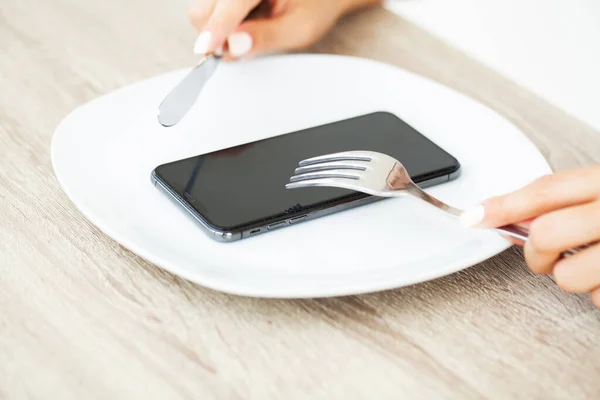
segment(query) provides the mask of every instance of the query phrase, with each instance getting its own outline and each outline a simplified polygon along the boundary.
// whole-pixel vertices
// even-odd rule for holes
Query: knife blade
[[[160,105],[158,111],[158,122],[165,127],[172,127],[182,120],[195,103],[203,88],[214,73],[221,62],[222,57],[212,54],[204,55],[200,61],[188,74],[165,98]],[[272,8],[270,0],[263,0],[249,13],[245,20],[255,19],[271,15]]]
[[[196,66],[188,74],[165,98],[159,106],[158,115],[158,119],[160,124],[166,127],[171,127],[180,122],[192,107],[196,101],[203,88],[214,73],[221,62],[221,57],[212,54],[204,56]]]

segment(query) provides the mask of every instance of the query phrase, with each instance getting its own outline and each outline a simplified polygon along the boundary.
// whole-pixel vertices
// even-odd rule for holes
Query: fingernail
[[[485,209],[483,205],[478,205],[468,209],[463,212],[460,217],[460,222],[461,226],[466,227],[474,227],[482,222],[485,216]]]
[[[231,34],[228,38],[229,51],[231,55],[235,57],[239,57],[244,55],[248,53],[252,48],[253,44],[253,40],[249,33],[243,32],[238,32]]]
[[[224,51],[224,50],[223,46],[221,46],[215,50],[214,53],[215,55],[220,57],[221,56],[223,55]]]
[[[201,33],[196,40],[194,47],[194,53],[204,55],[209,53],[212,39],[212,35],[211,32],[206,31],[202,33]]]

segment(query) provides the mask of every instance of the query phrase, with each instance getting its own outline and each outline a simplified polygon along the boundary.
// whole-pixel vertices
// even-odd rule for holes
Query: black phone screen
[[[456,172],[460,166],[456,159],[393,114],[382,112],[377,112],[251,143],[162,165],[156,168],[155,173],[158,178],[192,207],[211,225],[225,231],[229,231],[305,213],[310,210],[331,207],[337,203],[367,196],[361,193],[335,188],[312,188],[288,190],[285,187],[299,162],[304,159],[336,152],[358,150],[376,151],[387,154],[403,163],[413,179],[417,183]]]

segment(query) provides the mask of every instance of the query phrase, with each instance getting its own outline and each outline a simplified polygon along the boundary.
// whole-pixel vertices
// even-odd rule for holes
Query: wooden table
[[[600,312],[594,309],[588,297],[565,294],[547,277],[534,275],[525,267],[518,249],[512,249],[480,265],[428,283],[377,294],[322,300],[265,300],[230,296],[199,287],[156,268],[113,242],[84,219],[60,189],[52,171],[49,153],[50,139],[58,122],[76,106],[127,84],[194,63],[189,50],[195,35],[187,20],[188,1],[130,0],[1,0],[0,13],[0,399],[56,398],[65,399],[212,399],[281,399],[308,398],[349,399],[530,398],[600,399]],[[589,127],[387,11],[376,9],[346,18],[314,51],[358,55],[385,61],[432,78],[472,96],[505,116],[532,138],[556,170],[600,162],[600,135]]]

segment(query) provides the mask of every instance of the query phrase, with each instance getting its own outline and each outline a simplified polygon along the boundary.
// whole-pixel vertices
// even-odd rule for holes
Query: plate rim
[[[423,275],[416,275],[410,279],[400,278],[397,283],[393,278],[384,284],[376,281],[372,284],[348,284],[333,287],[326,291],[320,290],[311,290],[310,287],[302,286],[295,287],[292,294],[288,288],[281,291],[274,287],[261,286],[257,291],[247,285],[240,285],[234,280],[225,281],[213,278],[209,275],[192,271],[185,267],[179,267],[178,263],[156,256],[122,234],[113,229],[87,208],[79,198],[75,196],[63,180],[57,168],[56,139],[68,132],[67,128],[85,109],[103,99],[118,96],[124,92],[133,91],[150,81],[184,74],[188,69],[178,69],[138,81],[97,97],[77,107],[61,120],[52,137],[51,144],[51,162],[54,174],[60,187],[84,218],[112,240],[146,261],[174,275],[209,289],[238,296],[279,299],[325,298],[374,293],[411,286],[445,277],[474,266],[499,254],[513,246],[508,240],[502,246],[498,245],[495,250],[482,253],[447,264],[442,274],[435,270]],[[493,113],[521,133],[522,139],[528,141],[538,152],[545,163],[544,167],[551,173],[552,169],[547,160],[527,135],[504,116],[468,95],[434,80],[399,67],[376,60],[360,57],[341,55],[302,53],[271,56],[267,58],[322,58],[356,60],[390,68],[417,79],[442,88],[475,103]],[[220,244],[226,246],[232,244]]]

